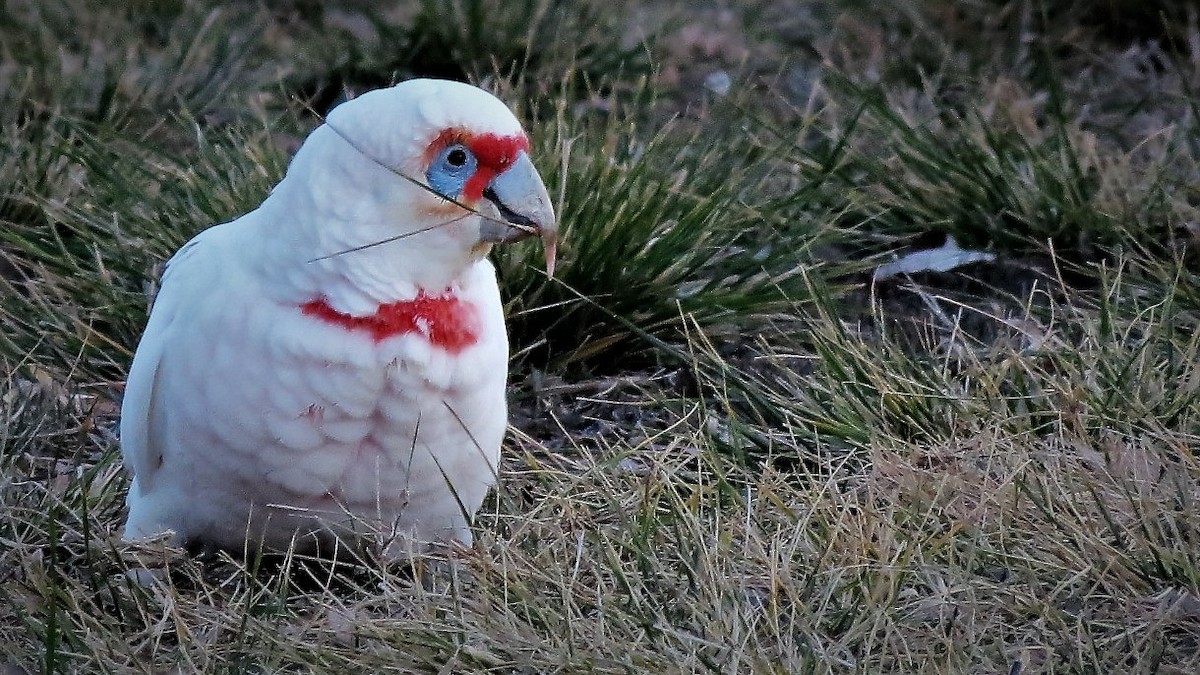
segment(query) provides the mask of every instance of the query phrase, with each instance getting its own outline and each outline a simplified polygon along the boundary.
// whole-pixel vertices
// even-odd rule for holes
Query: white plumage
[[[241,550],[249,538],[250,546],[310,548],[351,532],[396,535],[393,550],[428,541],[471,541],[469,521],[494,483],[506,420],[507,339],[494,269],[484,256],[491,245],[538,233],[546,243],[548,267],[553,265],[555,221],[545,188],[527,155],[528,143],[515,117],[498,99],[472,86],[447,81],[414,80],[366,94],[340,106],[305,141],[282,180],[257,210],[196,235],[171,258],[130,371],[120,420],[123,457],[132,474],[125,538],[138,539],[173,531],[179,542]]]

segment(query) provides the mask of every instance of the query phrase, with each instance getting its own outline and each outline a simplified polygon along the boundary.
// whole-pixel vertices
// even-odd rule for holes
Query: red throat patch
[[[449,292],[439,296],[430,296],[422,289],[415,299],[380,305],[374,314],[357,317],[337,311],[323,298],[312,300],[300,306],[303,313],[348,330],[368,333],[376,343],[390,337],[415,333],[423,335],[434,345],[455,355],[478,341],[480,329],[476,308],[472,304],[460,300]]]

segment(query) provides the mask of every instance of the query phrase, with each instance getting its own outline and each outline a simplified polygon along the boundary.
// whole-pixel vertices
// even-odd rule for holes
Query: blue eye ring
[[[443,196],[451,198],[458,198],[470,178],[475,174],[478,164],[477,158],[465,144],[455,143],[444,148],[435,156],[428,169],[426,176],[429,186]]]

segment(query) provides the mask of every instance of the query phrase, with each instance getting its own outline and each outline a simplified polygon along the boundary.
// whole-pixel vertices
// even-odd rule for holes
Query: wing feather
[[[163,368],[163,355],[172,338],[184,298],[180,297],[188,285],[190,271],[204,268],[194,260],[204,249],[203,240],[207,231],[191,239],[168,261],[146,327],[135,354],[127,379],[121,411],[120,432],[122,456],[127,467],[134,476],[136,489],[143,493],[149,490],[164,458],[165,411],[158,405],[156,397]]]

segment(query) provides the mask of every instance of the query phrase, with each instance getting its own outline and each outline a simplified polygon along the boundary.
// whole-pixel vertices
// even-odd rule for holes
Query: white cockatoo
[[[494,268],[485,257],[491,245],[540,235],[552,273],[556,236],[555,218],[546,189],[528,155],[529,143],[516,118],[500,100],[474,86],[422,78],[371,92],[338,106],[304,142],[281,181],[257,209],[233,221],[202,231],[170,259],[128,377],[120,425],[123,459],[133,475],[124,537],[134,541],[171,531],[179,544],[242,550],[242,546],[331,550],[334,540],[385,535],[402,549],[431,542],[472,542],[469,523],[495,480],[506,422],[507,337]]]

